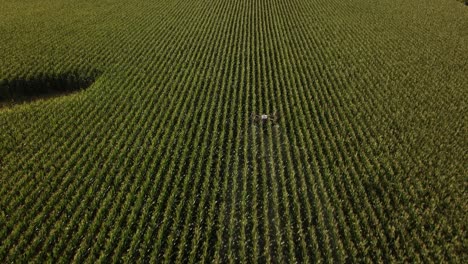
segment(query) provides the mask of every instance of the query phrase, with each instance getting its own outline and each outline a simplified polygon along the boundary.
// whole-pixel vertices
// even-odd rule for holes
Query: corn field
[[[354,263],[358,262],[463,263],[468,262],[468,173],[468,104],[468,7],[459,1],[409,0],[308,0],[128,0],[24,1],[0,0],[0,263],[104,263],[115,262],[158,263]],[[43,96],[50,92],[64,92],[59,95]]]

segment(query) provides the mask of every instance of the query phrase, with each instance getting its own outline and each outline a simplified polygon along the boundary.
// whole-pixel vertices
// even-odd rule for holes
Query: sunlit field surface
[[[179,263],[209,262],[224,263],[354,263],[358,262],[467,263],[468,259],[468,166],[468,6],[456,0],[230,0],[78,0],[74,1],[46,0],[24,1],[0,0],[0,262],[103,263],[116,262]]]

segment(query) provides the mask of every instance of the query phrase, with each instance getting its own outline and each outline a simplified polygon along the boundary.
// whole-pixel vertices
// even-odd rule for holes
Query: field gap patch
[[[51,75],[43,74],[36,76],[25,78],[17,78],[0,80],[0,107],[7,105],[19,104],[20,103],[32,101],[36,99],[40,99],[49,98],[66,95],[71,93],[89,88],[96,80],[100,74],[98,71],[94,71],[89,74],[85,74],[76,72],[69,72]]]

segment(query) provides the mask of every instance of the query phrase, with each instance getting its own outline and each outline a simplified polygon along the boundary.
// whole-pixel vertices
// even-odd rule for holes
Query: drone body
[[[270,115],[266,114],[258,114],[252,113],[251,117],[254,122],[259,123],[265,123],[269,121],[276,122],[277,120],[277,116],[275,111],[274,113]]]

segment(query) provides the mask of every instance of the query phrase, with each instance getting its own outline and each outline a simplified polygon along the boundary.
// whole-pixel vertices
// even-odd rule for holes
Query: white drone
[[[277,120],[277,115],[275,111],[274,113],[270,115],[266,114],[260,114],[252,113],[251,116],[252,120],[257,123],[265,123],[269,121],[276,122]]]

